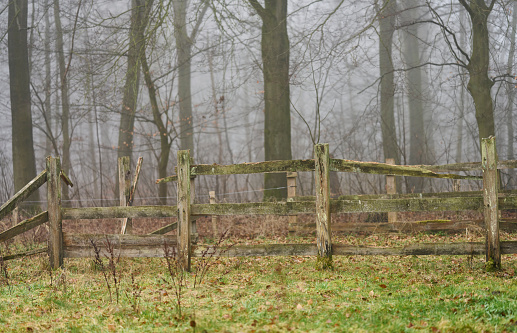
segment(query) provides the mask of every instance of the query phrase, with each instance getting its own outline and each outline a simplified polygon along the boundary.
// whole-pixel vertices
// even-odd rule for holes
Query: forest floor
[[[183,274],[163,258],[116,259],[116,250],[111,265],[108,258],[74,259],[65,259],[64,268],[54,271],[49,270],[47,257],[43,255],[3,262],[0,277],[0,331],[5,332],[49,331],[63,332],[314,332],[517,332],[517,255],[503,255],[501,272],[485,272],[484,257],[478,256],[333,256],[333,270],[323,271],[316,269],[316,257],[294,257],[193,258],[192,272]],[[482,241],[483,236],[462,233],[457,235],[434,234],[403,235],[399,234],[370,235],[366,236],[335,235],[332,243],[371,246],[399,246],[420,242],[451,242]],[[257,236],[227,240],[221,245],[301,242],[306,243],[314,242],[314,237],[296,238]],[[502,240],[517,240],[517,234],[501,234]],[[215,241],[203,238],[203,244]],[[11,243],[12,249],[20,245]]]

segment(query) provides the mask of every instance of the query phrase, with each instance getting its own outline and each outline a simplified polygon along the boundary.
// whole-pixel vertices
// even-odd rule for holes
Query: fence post
[[[287,172],[287,196],[289,202],[289,200],[293,200],[296,196],[297,178],[297,173],[295,172]],[[289,236],[293,236],[297,234],[299,227],[297,223],[297,215],[290,215],[288,218],[288,234]]]
[[[196,223],[197,218],[191,218],[190,222],[191,228],[191,240],[193,243],[197,243],[198,238],[197,227],[197,221]],[[195,204],[195,176],[191,176],[190,179],[190,190],[191,204]],[[190,159],[190,165],[194,165],[194,161],[192,157]]]
[[[212,215],[212,224],[213,234],[214,240],[217,240],[217,236],[218,232],[217,229],[217,225],[219,221],[219,216],[216,215]],[[209,191],[210,204],[214,204],[218,203],[216,201],[215,191]]]
[[[316,221],[317,243],[318,250],[317,267],[319,269],[327,269],[332,268],[332,255],[331,232],[330,196],[329,171],[329,164],[330,160],[329,153],[329,144],[318,144],[314,146],[315,162],[316,203]]]
[[[484,217],[486,228],[486,266],[487,270],[501,269],[501,255],[499,237],[498,201],[498,178],[497,163],[496,142],[495,137],[491,136],[488,138],[482,138],[482,148],[481,146],[482,156],[483,184]]]
[[[61,166],[59,158],[54,158],[49,156],[46,161],[47,173],[47,204],[49,228],[49,251],[50,265],[52,269],[57,269],[63,265],[64,250],[63,249],[62,221],[61,200],[61,187],[60,176]]]
[[[389,176],[386,176],[386,193],[389,194],[395,194],[397,193],[395,176],[391,175],[387,175]],[[389,223],[393,223],[397,222],[397,213],[395,212],[388,212],[388,221]],[[395,164],[395,159],[393,158],[386,158],[386,164],[396,165]]]
[[[178,238],[178,259],[184,270],[190,271],[191,255],[191,225],[190,221],[191,217],[191,193],[190,150],[180,150],[177,154],[177,173],[178,177],[177,184],[177,188],[178,226],[177,236]]]
[[[121,207],[127,206],[130,199],[131,181],[130,160],[129,156],[124,156],[119,158],[118,159],[118,165],[119,187],[119,202]],[[129,218],[122,218],[121,221],[121,234],[132,234],[132,220]]]

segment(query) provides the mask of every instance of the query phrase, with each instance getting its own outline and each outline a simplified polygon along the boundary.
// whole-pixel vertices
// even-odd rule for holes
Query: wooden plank
[[[418,166],[409,166],[391,165],[383,163],[369,162],[363,162],[339,159],[330,159],[330,171],[349,172],[374,174],[391,175],[406,176],[435,178],[456,179],[468,179],[479,180],[483,178],[477,176],[465,176],[453,174],[438,174]]]
[[[303,171],[314,171],[314,159],[308,159],[306,160],[282,160],[235,164],[231,165],[207,164],[202,164],[192,165],[191,170],[191,176],[204,175],[218,175],[241,174],[270,173],[277,173]],[[156,183],[163,183],[177,180],[177,175],[174,175],[157,180]]]
[[[425,243],[413,244],[401,247],[387,248],[383,248],[360,246],[336,245],[333,252],[337,255],[393,255],[397,256],[418,255],[481,255],[485,253],[484,244],[480,242],[476,243],[472,242],[473,243]]]
[[[437,198],[420,198],[381,200],[330,200],[330,209],[332,213],[388,212],[386,211],[400,212],[423,211],[457,211],[472,210],[476,211],[481,209],[483,205],[483,199],[480,195],[475,197]],[[280,215],[311,214],[315,213],[314,201],[303,201],[301,202],[282,202],[272,203],[268,202],[252,203],[244,203],[204,204],[196,204],[191,206],[191,215]],[[499,203],[500,209],[517,209],[517,196],[507,197],[499,198]]]
[[[131,181],[130,160],[129,156],[118,157],[118,166],[119,188],[119,203],[121,207],[129,206],[131,189]],[[120,220],[121,228],[121,234],[131,234],[132,227],[132,223],[131,219],[126,217]]]
[[[467,198],[433,198],[411,199],[376,200],[331,200],[331,209],[332,213],[350,213],[373,212],[391,212],[432,211],[452,211],[475,210],[481,209],[483,201],[481,197],[471,197]]]
[[[164,257],[164,243],[168,246],[176,246],[176,236],[158,235],[124,235],[114,234],[110,235],[100,234],[71,234],[65,233],[63,238],[64,242],[65,257],[69,258],[90,257],[94,257],[95,253],[92,244],[92,240],[101,251],[100,254],[103,257],[111,255],[107,251],[107,242],[109,241],[115,250],[114,253],[116,256],[127,257]]]
[[[67,185],[67,186],[72,187],[74,186],[72,181],[69,178],[64,172],[65,171],[61,170],[60,175],[61,180]]]
[[[391,175],[387,175],[386,178],[386,193],[392,195],[397,193],[395,176]],[[393,223],[397,221],[397,213],[395,212],[388,212],[388,221],[389,223]],[[386,164],[395,165],[395,159],[393,158],[387,158],[386,160]]]
[[[49,247],[50,265],[52,269],[56,269],[62,266],[64,254],[63,249],[61,197],[61,181],[60,176],[61,166],[59,158],[54,158],[49,156],[46,161],[48,174],[47,179],[47,192],[49,231]]]
[[[482,139],[482,150],[483,186],[483,194],[484,216],[487,230],[486,235],[486,254],[487,268],[492,269],[501,269],[501,253],[499,241],[498,200],[498,185],[499,181],[497,167],[497,158],[495,137],[491,137]]]
[[[333,244],[332,249],[332,255],[393,255],[397,256],[416,255],[483,255],[485,252],[485,247],[483,243],[479,242],[472,242],[470,243],[427,243],[413,244],[402,247],[386,248],[359,246],[354,246],[339,244]],[[234,246],[226,250],[222,249],[215,251],[213,246],[196,246],[193,251],[193,256],[200,257],[203,252],[208,253],[212,252],[214,256],[233,257],[258,256],[313,256],[318,254],[317,244],[265,244],[263,245],[241,246]],[[513,254],[517,253],[517,241],[501,242],[501,246],[503,254]]]
[[[0,242],[10,239],[18,235],[34,228],[48,221],[48,215],[47,211],[45,211],[31,218],[27,219],[12,227],[0,233]]]
[[[328,144],[318,144],[314,146],[315,164],[315,173],[316,210],[316,240],[318,248],[318,267],[324,269],[328,269],[332,267],[332,253],[331,230],[330,192],[330,185],[329,181],[330,175],[329,165],[330,161]]]
[[[190,271],[191,259],[191,205],[190,180],[191,176],[190,161],[190,150],[180,150],[177,155],[177,162],[178,180],[177,184],[178,216],[178,259],[184,270]]]
[[[149,234],[156,235],[161,235],[165,234],[169,232],[177,229],[177,222],[173,222],[173,223],[167,225],[152,232]]]
[[[16,259],[30,256],[42,253],[46,253],[48,252],[48,248],[46,247],[44,248],[42,248],[28,251],[11,255],[7,255],[3,257],[0,257],[0,261],[4,261]]]
[[[478,171],[482,170],[481,162],[468,162],[464,163],[459,163],[443,165],[419,165],[417,166],[431,171],[438,172],[444,172],[449,171],[447,172],[460,171]],[[517,160],[507,160],[505,161],[498,161],[497,165],[497,169],[508,169],[517,168]]]
[[[315,207],[314,202],[259,202],[257,203],[230,203],[208,204],[196,204],[191,206],[191,214],[194,215],[270,215],[268,214],[275,215],[310,214],[315,214]]]
[[[283,160],[269,161],[250,163],[245,163],[229,165],[207,164],[192,165],[192,175],[218,175],[241,174],[270,173],[297,172],[295,171],[314,171],[314,160],[310,159],[305,160]]]
[[[510,169],[517,168],[517,160],[507,160],[505,161],[498,161],[497,166],[498,169]]]
[[[42,185],[47,181],[47,172],[48,171],[44,170],[37,176],[21,189],[10,199],[6,202],[0,207],[0,219],[4,217],[15,209],[18,205],[20,203],[28,197]]]
[[[154,218],[173,217],[177,216],[177,206],[133,206],[121,207],[118,206],[114,207],[96,207],[74,208],[63,208],[63,219],[69,220],[86,219],[124,218],[126,217],[135,218],[145,218],[149,217]]]

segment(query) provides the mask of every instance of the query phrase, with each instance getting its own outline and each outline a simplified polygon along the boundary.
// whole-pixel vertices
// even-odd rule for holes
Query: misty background
[[[380,162],[392,157],[400,164],[446,164],[481,161],[479,140],[486,133],[496,136],[499,160],[515,160],[515,50],[517,1],[405,0],[262,1],[146,0],[10,0],[0,7],[0,156],[0,201],[4,202],[45,167],[45,156],[58,156],[75,187],[63,190],[63,204],[73,206],[117,206],[117,157],[130,155],[133,167],[140,155],[144,160],[134,204],[175,204],[175,183],[155,185],[156,179],[174,174],[177,150],[190,148],[196,164],[230,164],[268,160],[313,158],[313,144],[327,142],[334,158]],[[285,176],[242,175],[234,176],[205,176],[196,178],[196,195],[199,202],[208,202],[208,190],[216,191],[219,201],[254,201],[285,196]],[[343,173],[333,177],[333,194],[385,193],[383,176]],[[405,179],[400,182],[399,192],[449,191],[453,186],[449,180]],[[312,173],[299,173],[298,194],[311,195],[315,187]],[[516,175],[503,169],[502,180],[504,189],[516,189]],[[475,9],[485,6],[487,43],[483,44],[483,28]],[[480,182],[462,181],[462,190],[479,190]],[[45,190],[28,202],[44,202]],[[475,65],[485,57],[487,66]],[[489,79],[474,82],[482,74]]]

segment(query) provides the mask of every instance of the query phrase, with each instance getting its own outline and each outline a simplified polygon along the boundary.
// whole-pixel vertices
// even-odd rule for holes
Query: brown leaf
[[[384,289],[388,287],[384,284],[380,284],[379,286]]]

